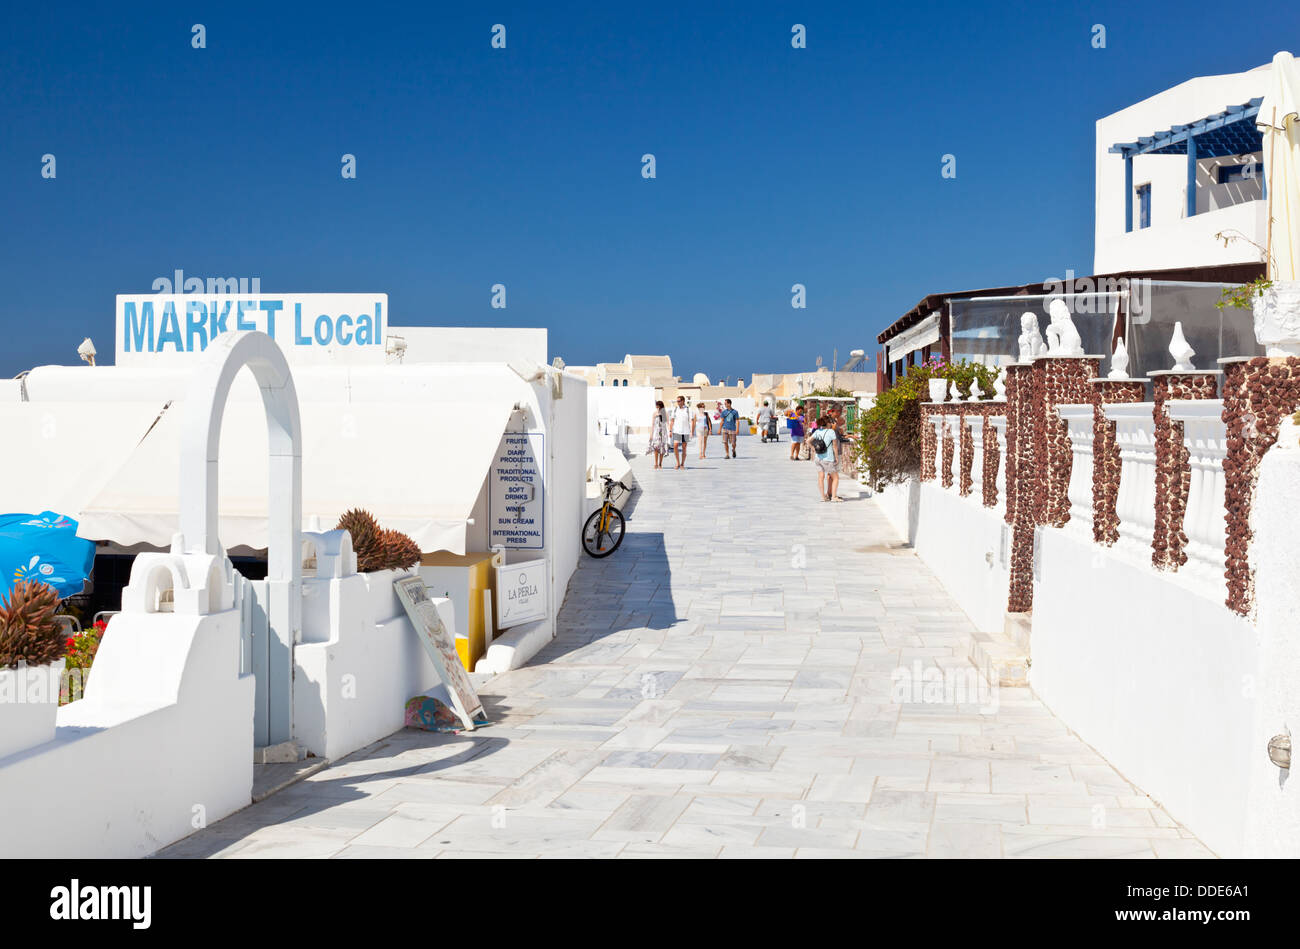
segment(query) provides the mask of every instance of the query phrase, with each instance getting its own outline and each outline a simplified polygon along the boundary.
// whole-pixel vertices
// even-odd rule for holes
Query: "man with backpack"
[[[842,502],[837,492],[839,478],[836,451],[837,438],[833,420],[823,415],[818,421],[818,428],[810,435],[809,442],[814,453],[814,458],[818,471],[819,492],[824,501]]]

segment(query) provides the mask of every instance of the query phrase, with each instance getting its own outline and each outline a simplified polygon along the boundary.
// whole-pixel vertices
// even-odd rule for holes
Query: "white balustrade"
[[[944,480],[943,441],[945,431],[948,427],[946,417],[942,414],[937,413],[930,416],[930,420],[935,432],[935,480],[938,487],[943,487]]]
[[[993,429],[994,441],[988,448],[996,448],[1000,455],[995,481],[997,497],[997,509],[1005,510],[1006,500],[1007,429],[1008,421],[1007,416],[991,416],[990,421]]]
[[[1170,400],[1166,404],[1171,420],[1182,422],[1184,443],[1188,449],[1191,477],[1183,525],[1188,541],[1185,551],[1189,560],[1181,569],[1222,581],[1225,565],[1226,528],[1224,459],[1227,451],[1226,426],[1222,420],[1223,400]]]
[[[982,503],[982,488],[984,449],[984,417],[977,415],[970,415],[965,420],[966,424],[970,427],[972,440],[971,483],[971,497],[978,503]]]
[[[1093,451],[1094,421],[1093,406],[1089,404],[1061,404],[1057,406],[1057,414],[1067,424],[1072,453],[1072,463],[1068,494],[1070,506],[1067,528],[1085,533],[1091,538],[1093,519]]]
[[[1154,530],[1156,474],[1155,428],[1152,403],[1118,403],[1104,406],[1105,417],[1116,424],[1116,444],[1120,451],[1121,463],[1120,483],[1116,506],[1119,523],[1119,547],[1139,558],[1149,561]]]

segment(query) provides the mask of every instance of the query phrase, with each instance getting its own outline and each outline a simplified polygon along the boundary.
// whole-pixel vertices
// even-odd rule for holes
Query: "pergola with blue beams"
[[[1229,106],[1224,111],[1185,125],[1176,125],[1167,130],[1139,138],[1136,142],[1113,144],[1108,152],[1122,155],[1125,160],[1125,230],[1130,233],[1133,228],[1133,181],[1132,158],[1145,154],[1187,154],[1187,217],[1196,215],[1196,176],[1197,162],[1200,158],[1247,154],[1262,150],[1262,135],[1256,127],[1256,118],[1263,98],[1255,98],[1242,105]]]

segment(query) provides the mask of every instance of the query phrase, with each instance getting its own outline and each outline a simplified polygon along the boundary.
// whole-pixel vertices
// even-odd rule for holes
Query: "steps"
[[[977,632],[972,635],[968,658],[991,686],[1006,687],[1023,687],[1028,685],[1028,672],[1030,664],[1030,644],[1031,613],[1005,613],[1004,626],[1002,632]]]

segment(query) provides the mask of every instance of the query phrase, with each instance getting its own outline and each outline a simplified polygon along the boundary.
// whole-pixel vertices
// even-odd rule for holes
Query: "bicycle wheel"
[[[601,558],[612,554],[621,544],[625,531],[625,521],[621,511],[611,505],[600,509],[591,514],[584,525],[582,535],[583,549],[592,557]],[[604,514],[604,529],[601,528],[602,514]]]

